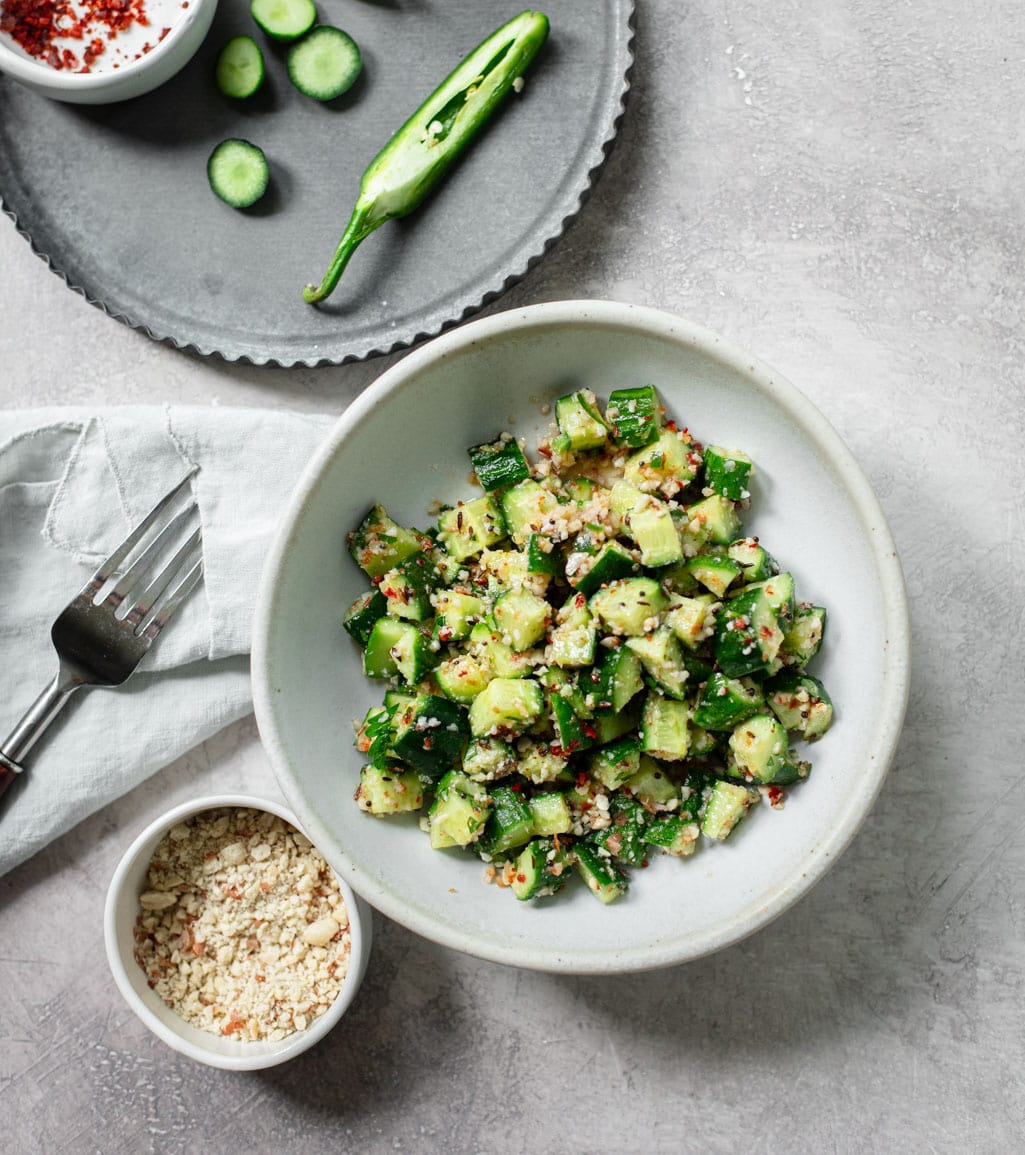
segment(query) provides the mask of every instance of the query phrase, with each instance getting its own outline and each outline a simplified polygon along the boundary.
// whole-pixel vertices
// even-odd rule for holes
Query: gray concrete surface
[[[870,0],[688,2],[641,0],[633,102],[618,147],[595,195],[561,244],[499,306],[582,295],[642,301],[692,316],[757,352],[814,398],[855,451],[886,509],[904,560],[912,606],[915,672],[908,722],[892,772],[866,828],[828,878],[777,923],[733,950],[680,969],[628,978],[564,979],[500,968],[442,950],[379,918],[373,967],[355,1008],[327,1041],[295,1063],[263,1074],[227,1075],[200,1068],[166,1050],[129,1013],[106,971],[99,925],[106,884],[117,857],[136,831],[166,806],[202,790],[275,787],[249,721],[215,738],[0,881],[0,1082],[6,1151],[383,1152],[1013,1152],[1025,1149],[1025,915],[1022,777],[1023,390],[1025,13],[1013,0],[939,0],[918,6]],[[117,325],[68,292],[0,221],[0,403],[180,400],[340,410],[386,366],[381,362],[324,371],[260,371],[183,357]]]

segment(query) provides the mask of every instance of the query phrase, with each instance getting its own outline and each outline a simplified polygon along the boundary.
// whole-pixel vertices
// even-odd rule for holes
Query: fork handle
[[[64,706],[74,691],[84,683],[62,667],[35,701],[0,748],[0,797],[23,771],[22,761]]]

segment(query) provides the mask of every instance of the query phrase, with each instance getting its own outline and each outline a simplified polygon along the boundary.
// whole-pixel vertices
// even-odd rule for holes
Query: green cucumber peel
[[[307,285],[302,294],[307,303],[323,301],[334,291],[350,259],[362,241],[386,221],[410,214],[421,204],[479,132],[525,72],[548,37],[549,20],[542,12],[526,10],[503,25],[468,55],[395,134],[365,170],[354,210],[320,286]]]

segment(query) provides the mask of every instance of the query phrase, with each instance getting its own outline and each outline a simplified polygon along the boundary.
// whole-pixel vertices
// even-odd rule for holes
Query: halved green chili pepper
[[[366,237],[386,221],[409,214],[417,208],[475,136],[523,74],[548,37],[549,21],[542,12],[526,10],[506,23],[474,49],[397,132],[364,172],[355,208],[321,284],[304,288],[303,297],[309,304],[323,300],[334,290],[353,252]]]

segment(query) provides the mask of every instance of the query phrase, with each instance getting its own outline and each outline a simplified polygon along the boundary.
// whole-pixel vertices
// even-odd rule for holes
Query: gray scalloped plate
[[[466,318],[525,275],[579,211],[612,144],[623,111],[631,67],[633,0],[550,0],[544,6],[553,27],[548,43],[528,75],[523,94],[509,103],[432,198],[412,218],[387,224],[363,244],[331,300],[317,309],[302,303],[301,287],[321,277],[350,212],[364,167],[420,101],[462,56],[519,8],[496,0],[366,0],[334,9],[339,0],[320,0],[321,19],[347,28],[364,50],[365,71],[350,93],[326,106],[304,98],[288,83],[281,50],[263,40],[268,76],[265,89],[245,105],[220,98],[212,81],[213,60],[228,36],[254,31],[245,0],[222,0],[210,36],[190,65],[159,91],[132,101],[94,109],[51,102],[0,76],[0,205],[38,254],[76,291],[115,318],[181,348],[257,364],[339,364],[405,348]],[[218,202],[206,184],[206,159],[218,140],[241,136],[263,146],[272,166],[271,191],[255,209],[239,213]]]

